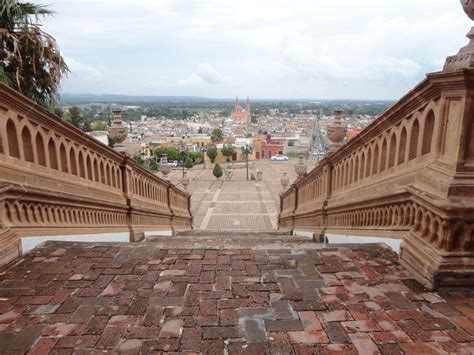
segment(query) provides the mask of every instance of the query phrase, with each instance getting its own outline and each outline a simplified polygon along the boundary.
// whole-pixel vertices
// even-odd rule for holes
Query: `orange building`
[[[251,124],[251,120],[250,107],[249,97],[247,97],[247,100],[245,109],[241,106],[238,98],[237,96],[235,103],[233,111],[231,113],[231,118],[235,123],[245,125],[249,125]]]

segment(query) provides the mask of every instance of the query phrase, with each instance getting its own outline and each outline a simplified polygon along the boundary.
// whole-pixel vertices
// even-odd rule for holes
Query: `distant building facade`
[[[237,96],[235,103],[233,111],[231,113],[231,118],[235,123],[245,125],[249,125],[251,124],[251,120],[250,105],[249,97],[247,97],[246,106],[245,108],[242,107],[239,101],[238,97]]]
[[[285,147],[285,141],[277,139],[272,139],[270,135],[267,135],[266,138],[262,139],[260,145],[260,151],[256,152],[256,159],[271,159],[274,155],[283,154]]]

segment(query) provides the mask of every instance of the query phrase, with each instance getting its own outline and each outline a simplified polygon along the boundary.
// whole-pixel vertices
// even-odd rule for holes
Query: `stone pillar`
[[[427,77],[434,89],[438,93],[440,109],[436,118],[430,154],[434,154],[434,161],[418,175],[418,192],[413,190],[414,222],[401,247],[400,262],[426,286],[433,289],[445,286],[474,286],[474,128],[474,69],[460,69],[431,74]],[[428,118],[425,118],[425,125],[420,132],[420,144],[424,144],[424,132],[426,132]]]
[[[327,127],[327,134],[330,141],[331,141],[331,145],[329,151],[330,153],[335,151],[342,146],[342,143],[345,137],[347,132],[347,128],[344,124],[342,119],[343,111],[341,110],[334,110],[334,117],[331,123]]]
[[[9,263],[21,255],[20,240],[17,234],[12,231],[8,229],[6,230],[0,231],[0,267]]]

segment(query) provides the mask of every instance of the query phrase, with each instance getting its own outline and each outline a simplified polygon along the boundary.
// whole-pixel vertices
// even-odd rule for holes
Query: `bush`
[[[213,175],[218,179],[223,176],[223,171],[221,167],[218,163],[216,163],[213,170]]]
[[[221,149],[222,155],[226,157],[228,162],[229,160],[230,162],[230,156],[231,158],[234,153],[234,147],[230,144],[228,145],[223,145],[223,148]]]
[[[185,161],[184,166],[187,169],[191,169],[193,167],[193,163],[191,158],[189,157],[187,157]]]
[[[215,159],[216,158],[218,153],[217,149],[218,148],[214,145],[208,148],[206,153],[209,158],[211,161],[211,163],[214,163]]]

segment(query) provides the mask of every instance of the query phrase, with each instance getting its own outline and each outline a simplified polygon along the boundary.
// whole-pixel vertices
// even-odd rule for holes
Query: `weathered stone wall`
[[[290,189],[281,195],[280,228],[291,231],[300,230],[323,234],[327,232],[352,235],[397,236],[403,239],[401,255],[401,262],[423,282],[431,287],[474,284],[474,118],[474,71],[468,69],[432,74],[349,143],[327,156],[315,169],[292,185]]]
[[[141,240],[144,231],[191,229],[192,219],[189,207],[190,196],[140,166],[133,160],[104,145],[36,105],[11,89],[0,84],[0,230],[15,234],[19,237],[105,233],[130,231],[131,240]],[[0,237],[0,261],[3,248],[6,244],[6,237]]]

